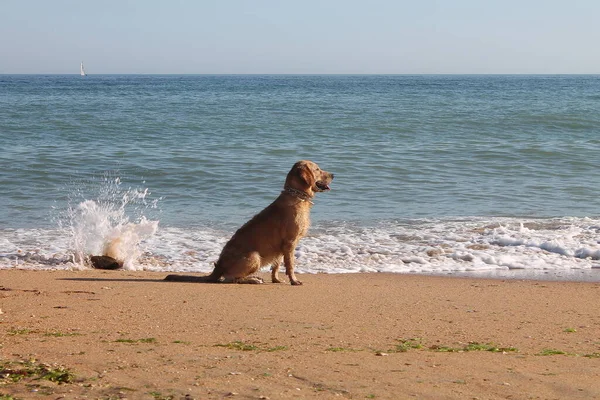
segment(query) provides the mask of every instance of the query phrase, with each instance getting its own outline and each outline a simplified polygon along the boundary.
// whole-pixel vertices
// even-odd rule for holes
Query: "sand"
[[[216,399],[227,398],[252,399],[324,398],[371,399],[600,399],[600,283],[461,278],[388,274],[302,275],[303,287],[280,284],[248,285],[162,282],[163,273],[119,271],[46,271],[0,270],[0,342],[2,378],[0,394],[25,399]],[[52,372],[59,383],[39,378]]]

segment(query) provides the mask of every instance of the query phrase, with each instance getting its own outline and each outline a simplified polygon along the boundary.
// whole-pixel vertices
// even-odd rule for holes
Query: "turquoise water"
[[[299,159],[311,159],[336,175],[331,192],[319,194],[313,212],[313,229],[296,254],[307,272],[410,271],[414,272],[525,268],[552,269],[595,268],[600,266],[598,197],[600,193],[600,76],[148,76],[144,75],[56,76],[0,75],[0,251],[0,264],[41,268],[78,262],[73,254],[99,252],[107,236],[123,235],[124,226],[137,233],[130,268],[208,271],[221,246],[236,228],[277,197],[290,166]],[[91,246],[86,232],[101,237]]]

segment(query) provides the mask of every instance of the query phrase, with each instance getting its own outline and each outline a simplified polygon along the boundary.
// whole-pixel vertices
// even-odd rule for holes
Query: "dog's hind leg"
[[[226,282],[230,282],[244,284],[260,284],[264,283],[263,279],[254,275],[261,268],[261,258],[258,252],[253,252],[246,256],[234,261],[234,264],[230,264],[228,268],[224,269],[228,271],[224,274]]]

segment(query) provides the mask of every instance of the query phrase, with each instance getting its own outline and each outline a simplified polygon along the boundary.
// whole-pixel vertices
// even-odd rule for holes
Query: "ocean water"
[[[295,161],[308,158],[336,175],[330,192],[318,194],[312,212],[312,228],[296,250],[298,272],[311,273],[395,272],[460,274],[465,271],[579,271],[600,268],[600,76],[336,76],[88,75],[0,75],[0,268],[87,268],[85,256],[109,252],[125,262],[125,269],[208,272],[233,231],[278,196],[287,173]]]

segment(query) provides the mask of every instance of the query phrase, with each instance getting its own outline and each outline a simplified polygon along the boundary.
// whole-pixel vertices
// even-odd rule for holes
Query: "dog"
[[[260,284],[265,282],[259,277],[254,275],[264,266],[271,265],[271,279],[273,283],[281,283],[278,273],[282,258],[285,266],[286,273],[292,286],[303,284],[294,274],[294,251],[300,239],[307,233],[310,223],[310,213],[315,193],[328,191],[335,174],[322,170],[314,161],[302,160],[295,163],[287,175],[283,190],[275,201],[239,228],[225,245],[210,275],[201,277],[177,275],[168,275],[164,280],[171,281],[200,282],[227,282]]]

